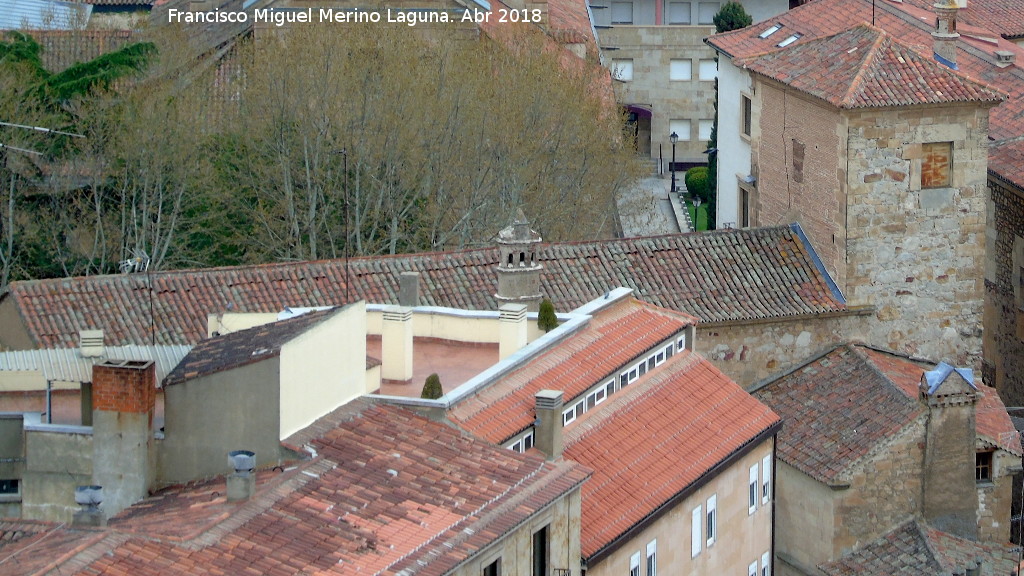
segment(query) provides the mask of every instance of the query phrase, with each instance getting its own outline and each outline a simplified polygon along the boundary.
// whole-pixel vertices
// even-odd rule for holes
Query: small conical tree
[[[713,22],[716,28],[716,32],[720,33],[743,28],[752,25],[752,18],[738,2],[730,1],[725,4],[713,18]]]
[[[549,332],[558,326],[558,322],[552,302],[548,298],[544,298],[539,307],[538,320],[538,327],[546,332]]]
[[[437,373],[433,373],[427,377],[421,393],[421,398],[426,399],[438,399],[443,395],[443,391],[439,377]]]

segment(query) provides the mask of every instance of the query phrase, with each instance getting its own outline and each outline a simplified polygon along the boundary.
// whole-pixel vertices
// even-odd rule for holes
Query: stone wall
[[[696,343],[696,350],[732,379],[745,388],[750,388],[753,384],[805,361],[814,354],[841,342],[863,339],[865,332],[865,324],[871,317],[869,310],[863,314],[823,317],[780,318],[776,321],[759,323],[734,323],[719,325],[699,325]]]
[[[708,142],[699,138],[699,120],[714,120],[714,80],[699,80],[700,60],[713,60],[716,54],[702,40],[715,32],[713,26],[619,26],[599,31],[602,46],[616,46],[616,51],[604,53],[609,64],[614,59],[633,59],[633,79],[626,82],[616,82],[616,100],[623,105],[636,104],[652,110],[650,152],[653,159],[659,159],[659,145],[666,171],[671,160],[670,119],[685,119],[690,121],[690,139],[681,137],[676,146],[676,162],[707,162],[707,156],[703,154]],[[670,60],[684,58],[691,62],[691,80],[670,81]]]
[[[1024,406],[1024,314],[1019,297],[1014,291],[1014,247],[1024,241],[1024,214],[1024,192],[998,180],[989,179],[991,197],[988,233],[988,248],[986,256],[984,336],[985,383],[997,388],[1002,399],[1009,406]],[[1017,267],[1023,266],[1024,262],[1018,262]]]
[[[1002,450],[997,450],[994,459],[995,478],[991,483],[977,483],[978,511],[978,540],[1005,543],[1011,538],[1011,505],[1013,497],[1013,477],[1009,472],[1020,468],[1021,463],[1020,459]]]
[[[75,504],[74,491],[78,485],[93,485],[92,476],[93,437],[92,428],[48,425],[27,426],[25,436],[27,454],[22,485],[22,517],[26,519],[44,520],[56,522],[70,522],[74,512],[80,508]]]
[[[868,339],[872,343],[914,355],[980,368],[986,209],[986,187],[988,108],[968,105],[960,106],[869,109],[848,112],[848,153],[844,160],[848,167],[848,222],[847,269],[844,292],[852,305],[871,303],[879,310]],[[921,182],[924,151],[922,143],[952,142],[951,187],[922,189]]]
[[[534,533],[546,526],[548,531],[548,558],[549,574],[555,569],[569,568],[574,575],[580,573],[580,550],[581,494],[579,487],[509,532],[509,533],[457,567],[451,573],[455,576],[480,576],[483,572],[483,568],[496,561],[500,562],[499,574],[527,574],[532,572],[532,538]]]
[[[860,465],[850,471],[849,488],[835,493],[835,529],[832,554],[832,559],[838,558],[855,547],[875,539],[921,511],[923,482],[922,464],[924,456],[925,419],[921,416],[880,447],[878,452],[863,459]]]

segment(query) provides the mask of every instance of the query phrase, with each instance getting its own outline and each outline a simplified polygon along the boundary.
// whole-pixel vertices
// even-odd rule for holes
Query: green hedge
[[[698,197],[704,202],[708,202],[710,189],[709,182],[709,172],[707,166],[701,166],[692,168],[686,172],[684,179],[686,187],[690,194]]]

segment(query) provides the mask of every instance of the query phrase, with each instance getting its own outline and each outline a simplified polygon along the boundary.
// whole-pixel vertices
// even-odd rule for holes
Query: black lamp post
[[[670,136],[670,141],[672,145],[672,156],[670,168],[671,172],[671,193],[676,193],[676,155],[675,157],[676,144],[678,141],[678,135],[673,131]]]

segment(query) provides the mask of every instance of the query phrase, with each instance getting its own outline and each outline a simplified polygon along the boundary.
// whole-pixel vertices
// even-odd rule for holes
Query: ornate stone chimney
[[[936,15],[936,29],[932,32],[933,42],[933,48],[936,59],[941,63],[953,69],[957,69],[956,60],[956,54],[957,50],[956,43],[959,37],[957,30],[957,16],[959,8],[956,0],[939,0],[933,5]]]
[[[977,516],[978,504],[975,476],[976,410],[978,391],[973,381],[973,370],[963,368],[955,368],[941,361],[935,369],[924,374],[919,387],[920,398],[927,408],[923,489],[923,517],[935,528],[975,541],[978,536]]]
[[[525,304],[529,311],[537,312],[542,296],[540,290],[540,276],[542,268],[537,259],[536,253],[541,241],[541,236],[530,228],[530,224],[520,208],[511,225],[501,230],[495,238],[499,251],[499,262],[497,266],[498,282],[498,291],[496,295],[499,307],[511,303]]]

